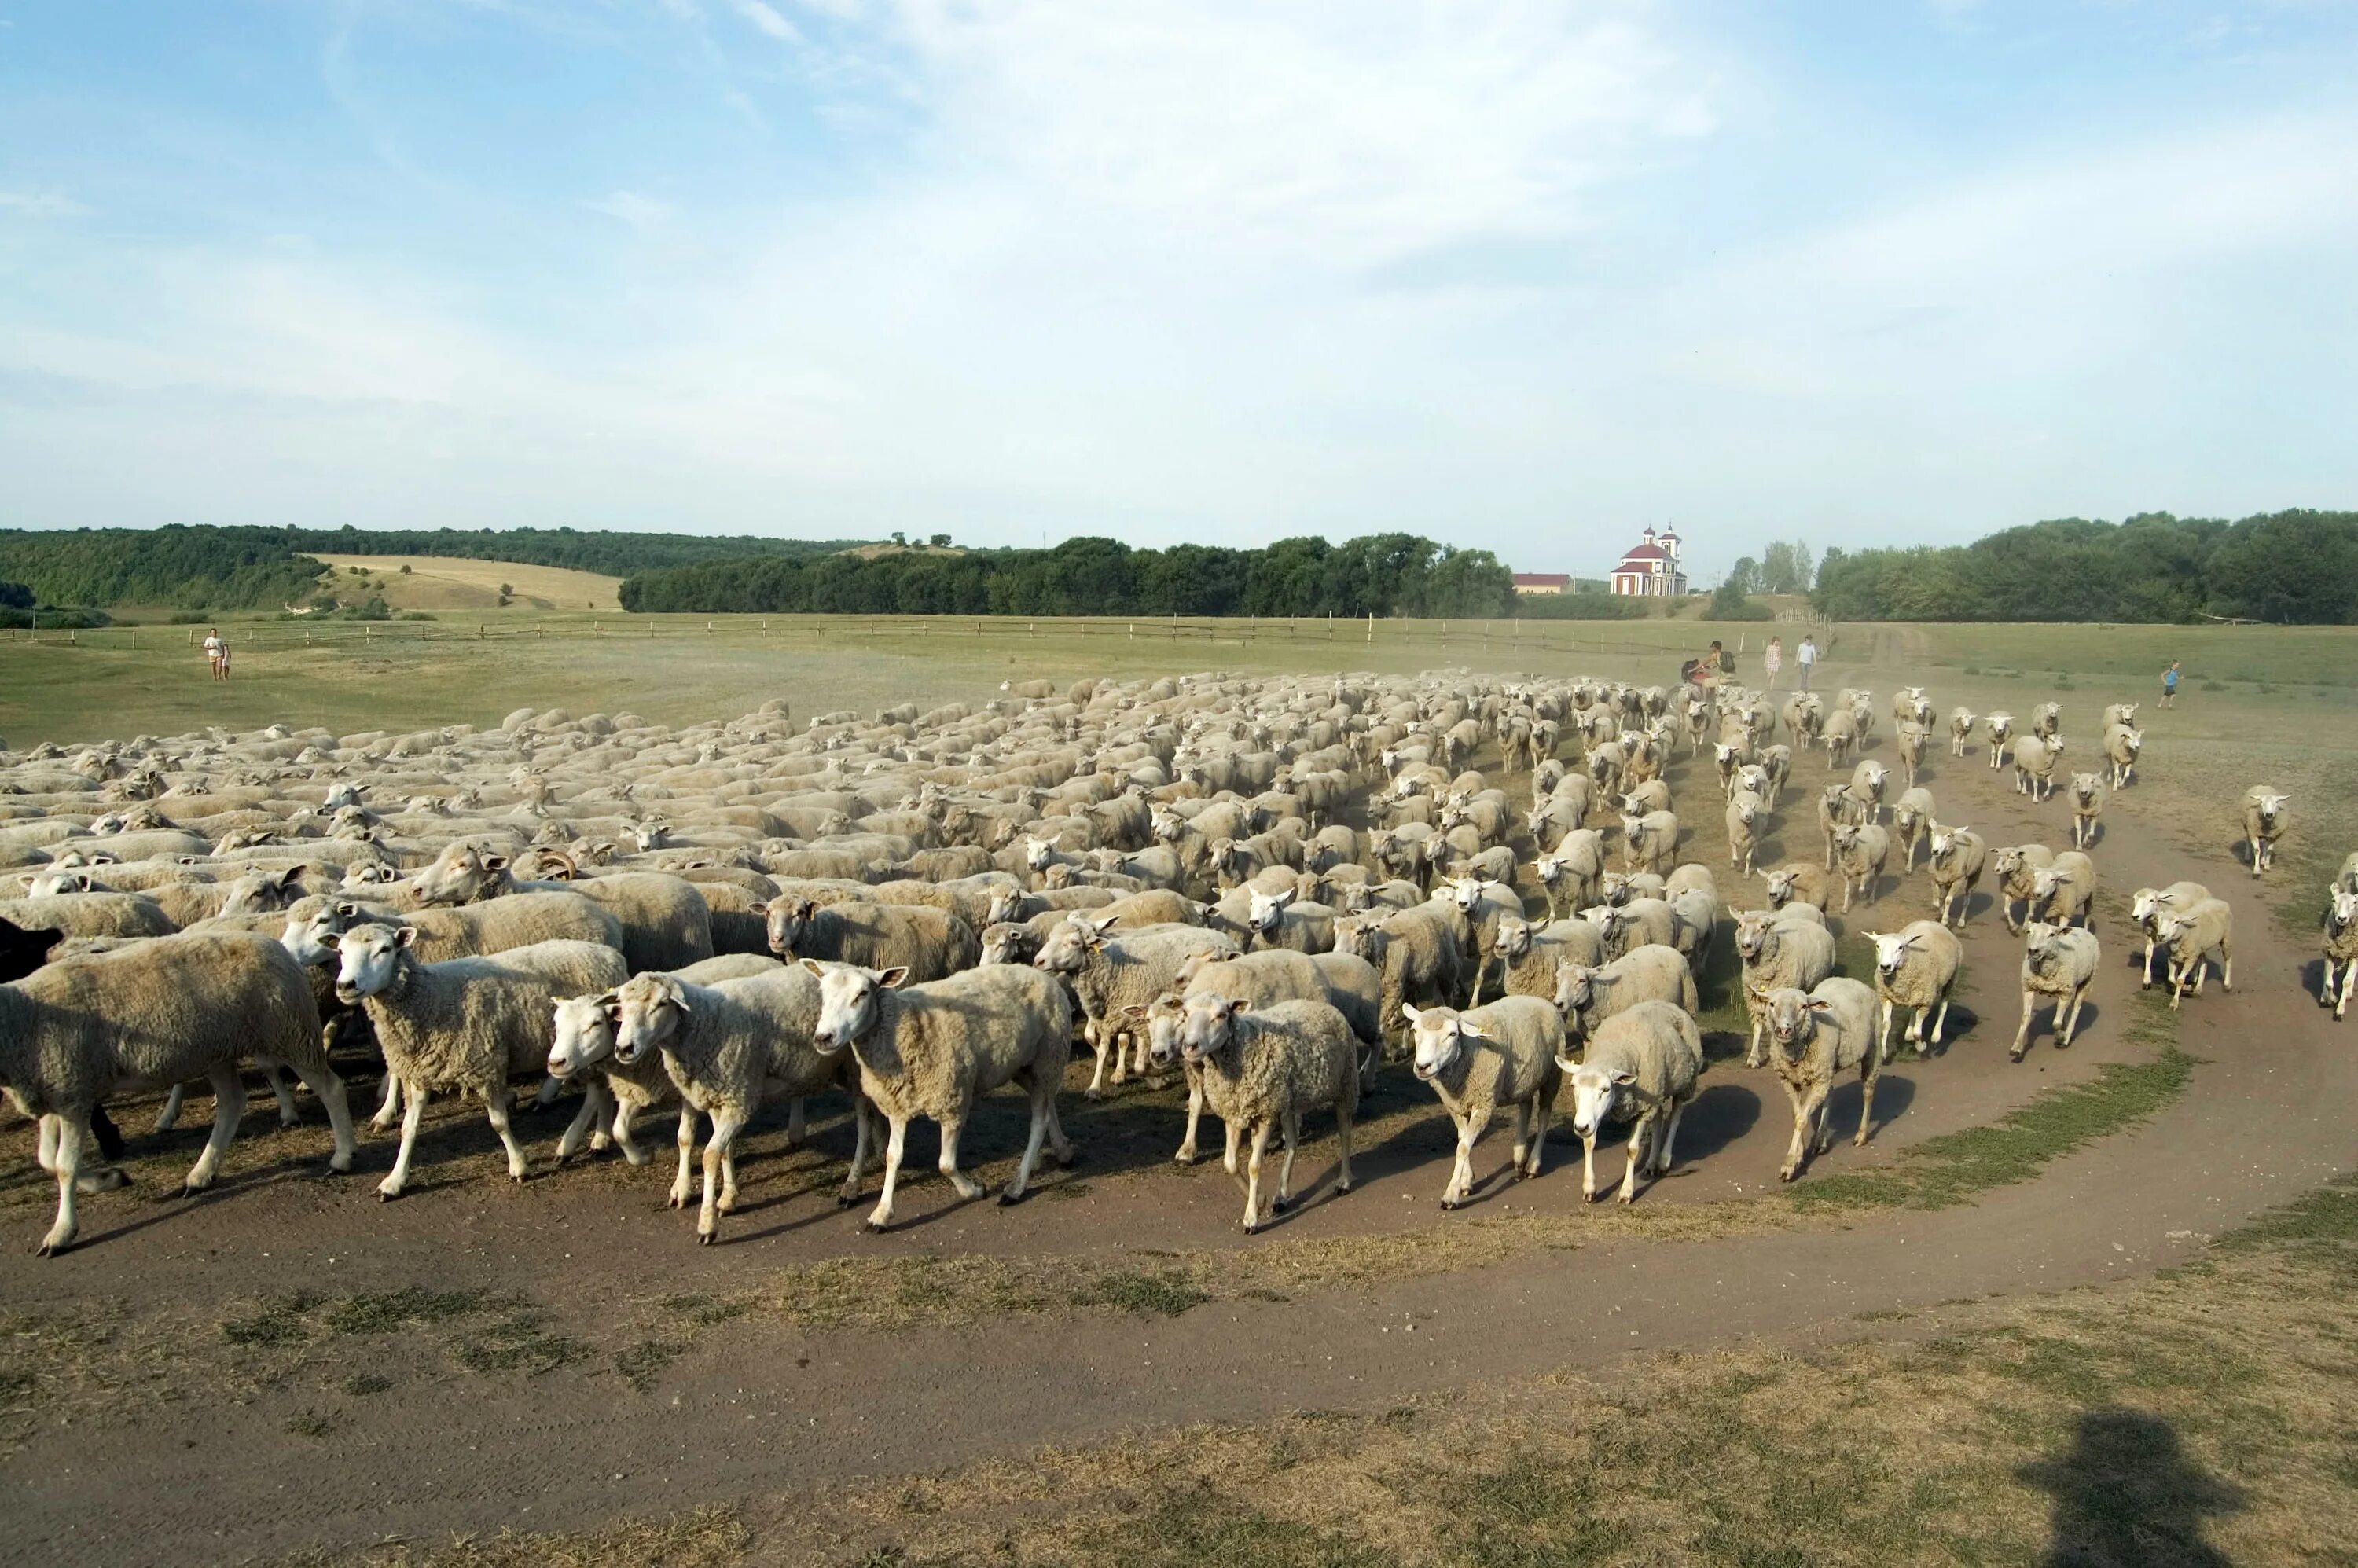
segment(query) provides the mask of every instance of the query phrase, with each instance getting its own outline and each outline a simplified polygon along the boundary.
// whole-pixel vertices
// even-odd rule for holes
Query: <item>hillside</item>
[[[537,610],[617,610],[619,578],[552,567],[449,557],[330,554],[318,557],[336,573],[331,592],[349,600],[380,593],[393,610],[496,612],[502,583],[513,588],[515,605]],[[362,567],[371,586],[366,593],[357,592],[352,567]]]

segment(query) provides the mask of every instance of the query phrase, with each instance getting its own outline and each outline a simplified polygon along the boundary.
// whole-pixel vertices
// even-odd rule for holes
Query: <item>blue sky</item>
[[[1704,577],[1770,535],[1836,544],[1958,539],[2041,516],[2358,504],[2358,13],[2329,0],[1810,3],[1174,4],[1171,0],[0,0],[0,524],[49,526],[187,523],[625,527],[833,535],[942,531],[979,545],[1104,532],[1141,545],[1401,528],[1496,550],[1520,568],[1599,572],[1643,523],[1677,521]]]

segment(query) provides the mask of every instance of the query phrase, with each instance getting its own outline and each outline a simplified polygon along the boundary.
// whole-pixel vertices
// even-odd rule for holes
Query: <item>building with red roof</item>
[[[1663,530],[1659,535],[1651,526],[1646,529],[1641,542],[1628,550],[1609,575],[1609,589],[1614,595],[1674,597],[1688,594],[1688,580],[1679,563],[1680,538],[1674,528]]]

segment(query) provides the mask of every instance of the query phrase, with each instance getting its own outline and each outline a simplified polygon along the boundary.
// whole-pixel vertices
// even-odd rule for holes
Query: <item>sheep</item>
[[[1765,1065],[1766,1007],[1760,999],[1779,988],[1807,991],[1833,974],[1837,964],[1836,944],[1824,925],[1801,919],[1779,918],[1772,913],[1750,912],[1738,914],[1736,939],[1751,1030],[1747,1054],[1747,1065],[1757,1067]]]
[[[1678,953],[1679,923],[1676,913],[1668,901],[1657,898],[1639,898],[1619,905],[1607,905],[1583,912],[1582,917],[1600,925],[1605,931],[1607,954],[1617,957],[1642,946],[1660,946]]]
[[[1837,782],[1823,785],[1816,800],[1816,816],[1825,843],[1823,865],[1830,871],[1834,867],[1834,838],[1837,830],[1849,821],[1850,796],[1846,786]]]
[[[2132,780],[2142,745],[2143,731],[2125,725],[2112,725],[2104,731],[2103,743],[2110,786],[2115,789],[2124,787]]]
[[[1168,926],[1111,935],[1111,922],[1077,911],[1054,931],[1030,962],[1032,968],[1063,978],[1079,1004],[1096,1052],[1096,1070],[1085,1095],[1093,1100],[1103,1097],[1109,1057],[1114,1085],[1126,1081],[1130,1059],[1120,1044],[1128,1031],[1124,1010],[1130,1005],[1146,1005],[1174,987],[1182,965],[1196,955],[1237,956],[1240,950],[1228,936],[1202,928]],[[1136,1055],[1144,1055],[1144,1042],[1139,1039]]]
[[[697,1233],[700,1245],[717,1241],[719,1216],[736,1207],[733,1141],[769,1093],[798,1098],[840,1085],[851,1094],[856,1126],[854,1156],[838,1203],[853,1203],[871,1136],[868,1107],[844,1059],[813,1044],[821,1011],[820,985],[796,965],[777,965],[756,974],[699,981],[680,974],[642,974],[591,1000],[610,1028],[613,1060],[623,1072],[640,1076],[654,1066],[681,1098],[676,1175],[668,1195],[669,1207],[684,1208],[688,1201],[697,1118],[709,1118]]]
[[[1936,812],[1935,803],[1930,791],[1920,787],[1909,787],[1892,806],[1891,831],[1899,838],[1903,851],[1902,876],[1913,870],[1917,847],[1927,838]]]
[[[1407,1010],[1413,1034],[1413,1071],[1419,1079],[1432,1086],[1457,1130],[1456,1156],[1440,1201],[1446,1211],[1469,1202],[1474,1184],[1472,1152],[1499,1108],[1511,1105],[1516,1120],[1510,1168],[1518,1180],[1539,1176],[1548,1126],[1562,1079],[1557,1062],[1564,1048],[1564,1025],[1551,1001],[1520,994],[1462,1013],[1455,1009]]]
[[[2072,816],[2072,830],[2074,849],[2083,849],[2093,845],[2096,838],[2096,824],[2104,802],[2104,785],[2101,774],[2081,771],[2071,775],[2067,790],[2067,798]]]
[[[2152,985],[2152,960],[2158,943],[2158,929],[2159,916],[2166,912],[2188,910],[2212,897],[2205,884],[2183,880],[2165,889],[2139,888],[2132,895],[2130,918],[2133,925],[2144,933],[2146,939],[2142,960],[2142,987]]]
[[[2097,877],[2093,861],[2077,850],[2056,854],[2050,865],[2031,870],[2031,892],[2026,911],[2027,919],[2060,925],[2077,924],[2091,927]]]
[[[1606,1019],[1646,1000],[1671,1002],[1692,1013],[1697,1008],[1698,995],[1691,970],[1672,949],[1650,946],[1638,948],[1601,967],[1592,967],[1567,960],[1560,964],[1554,1000],[1565,1022],[1568,1039],[1589,1038]]]
[[[649,1156],[631,1137],[633,1121],[642,1111],[677,1098],[676,1089],[658,1060],[622,1064],[614,1059],[614,1032],[620,1003],[603,995],[557,998],[553,1004],[553,1034],[546,1065],[550,1078],[560,1082],[585,1076],[588,1081],[581,1108],[562,1137],[556,1159],[562,1165],[586,1146],[600,1152],[611,1142],[633,1166],[644,1164]],[[749,953],[719,956],[678,972],[675,978],[698,986],[777,971],[783,967],[774,959]],[[800,1098],[795,1099],[787,1138],[790,1145],[801,1140]]]
[[[1667,900],[1667,878],[1652,872],[1606,872],[1602,879],[1600,903],[1607,906],[1619,907],[1638,899]]]
[[[1535,873],[1547,897],[1551,916],[1560,917],[1566,909],[1575,909],[1595,902],[1606,862],[1603,837],[1596,829],[1578,829],[1565,834],[1552,852],[1538,861]]]
[[[1596,1195],[1595,1150],[1597,1135],[1608,1121],[1626,1115],[1633,1123],[1617,1201],[1632,1203],[1641,1166],[1658,1178],[1670,1171],[1677,1129],[1704,1066],[1700,1033],[1691,1015],[1668,1002],[1647,1000],[1610,1017],[1589,1041],[1579,1063],[1560,1055],[1556,1065],[1574,1093],[1573,1124],[1584,1145],[1583,1199],[1593,1202]]]
[[[557,996],[601,991],[620,984],[629,974],[622,955],[609,946],[576,941],[545,942],[492,955],[423,963],[415,955],[416,929],[370,921],[333,937],[340,962],[335,992],[341,1002],[364,1006],[391,1076],[399,1079],[406,1105],[399,1146],[393,1170],[377,1189],[387,1201],[402,1194],[426,1103],[437,1088],[480,1093],[489,1119],[507,1152],[509,1175],[519,1184],[526,1178],[526,1160],[509,1126],[510,1078],[546,1059],[542,1032]]]
[[[769,951],[783,958],[812,957],[866,968],[902,968],[922,982],[975,967],[981,960],[980,942],[970,926],[957,915],[929,906],[857,903],[821,906],[811,899],[782,895],[765,907]]]
[[[2019,1063],[2028,1050],[2031,1025],[2039,996],[2053,997],[2058,1049],[2069,1048],[2088,989],[2102,961],[2098,939],[2086,929],[2051,926],[2031,922],[2025,927],[2026,951],[2021,971],[2023,1011],[2017,1032],[2009,1052],[2010,1060]]]
[[[1920,723],[1909,722],[1898,726],[1896,733],[1904,786],[1914,786],[1927,750],[1931,741],[1931,731]]]
[[[2324,960],[2320,996],[2320,1005],[2331,1005],[2337,1022],[2344,1016],[2353,984],[2358,979],[2358,893],[2337,888],[2331,893],[2331,905],[2325,921],[2322,940]],[[2335,983],[2338,966],[2341,980],[2338,991]]]
[[[2001,712],[1989,714],[1985,720],[1988,740],[1988,767],[1995,771],[2004,769],[2013,733],[2013,717]]]
[[[1405,1005],[1412,1001],[1429,1006],[1453,1003],[1460,994],[1468,958],[1461,943],[1465,927],[1453,910],[1435,903],[1423,903],[1386,915],[1368,914],[1336,921],[1337,951],[1356,956],[1374,966],[1381,978],[1380,1034],[1388,1043],[1401,1038],[1405,1026]]]
[[[38,1247],[41,1256],[54,1256],[70,1248],[79,1232],[77,1195],[123,1184],[119,1173],[85,1172],[82,1163],[100,1101],[121,1087],[166,1087],[200,1076],[211,1081],[215,1098],[213,1130],[182,1187],[189,1195],[211,1186],[237,1129],[245,1098],[237,1064],[247,1054],[266,1055],[293,1068],[326,1108],[332,1131],[331,1172],[350,1170],[355,1141],[342,1079],[327,1065],[309,981],[290,955],[265,935],[223,932],[165,935],[100,955],[64,957],[0,987],[0,1087],[21,1113],[38,1119],[38,1163],[57,1179],[59,1196],[55,1221]]]
[[[157,936],[174,933],[178,927],[154,901],[142,894],[105,892],[71,892],[46,896],[0,900],[0,916],[26,929],[58,928],[65,937],[93,936],[126,938]]]
[[[1999,905],[2009,932],[2020,934],[2024,924],[2017,919],[2013,909],[2017,900],[2023,901],[2027,919],[2037,870],[2053,863],[2055,854],[2041,844],[2028,843],[1996,849],[1990,862],[1999,880]]]
[[[1890,843],[1888,831],[1877,823],[1864,826],[1844,826],[1835,830],[1835,854],[1844,884],[1843,914],[1848,914],[1855,892],[1866,893],[1869,904],[1879,903],[1879,884],[1887,859]]]
[[[1598,926],[1578,919],[1553,922],[1542,928],[1511,916],[1500,919],[1494,950],[1501,964],[1502,995],[1554,998],[1559,966],[1566,960],[1595,967],[1606,961],[1604,930]]]
[[[1830,903],[1837,884],[1826,870],[1802,862],[1792,862],[1776,871],[1758,873],[1765,884],[1764,902],[1774,912],[1796,903],[1811,905],[1823,911]]]
[[[2243,821],[2249,862],[2254,877],[2263,874],[2272,863],[2276,847],[2284,831],[2288,795],[2265,785],[2255,785],[2245,794],[2243,805]]]
[[[1956,909],[1955,926],[1962,931],[1969,914],[1971,898],[1988,860],[1985,842],[1967,826],[1944,827],[1930,820],[1928,870],[1934,886],[1936,918],[1948,925],[1951,908]]]
[[[2168,951],[2172,1011],[2178,1010],[2189,978],[2193,978],[2195,995],[2201,994],[2204,958],[2215,953],[2223,989],[2232,990],[2232,907],[2223,900],[2210,897],[2186,910],[2163,911],[2158,917],[2155,933],[2158,941]]]
[[[2064,749],[2061,736],[2042,736],[2034,734],[2024,736],[2017,745],[2015,758],[2015,787],[2017,793],[2028,795],[2035,801],[2043,802],[2052,795],[2054,776]]]
[[[2051,739],[2060,733],[2061,707],[2059,702],[2048,701],[2034,707],[2029,723],[2029,735],[2036,738]]]
[[[1972,732],[1978,719],[1968,708],[1960,707],[1952,710],[1950,720],[1951,754],[1960,759],[1966,757]]]
[[[1918,920],[1894,934],[1865,933],[1877,947],[1875,986],[1881,1001],[1881,1019],[1877,1033],[1881,1059],[1887,1064],[1898,1007],[1915,1009],[1907,1036],[1920,1056],[1941,1043],[1952,989],[1963,965],[1963,945],[1942,922]],[[1929,1046],[1924,1035],[1927,1016],[1931,1018]]]
[[[1777,989],[1759,1000],[1767,1013],[1771,1062],[1789,1097],[1796,1125],[1779,1178],[1790,1183],[1801,1174],[1807,1158],[1832,1147],[1825,1107],[1837,1074],[1856,1067],[1862,1086],[1862,1105],[1855,1145],[1864,1146],[1872,1128],[1872,1103],[1880,1061],[1876,1028],[1878,1003],[1875,991],[1861,981],[1837,977],[1825,979],[1807,993],[1792,988]]]
[[[358,900],[321,897],[303,899],[289,910],[285,940],[299,959],[312,965],[329,961],[325,938],[372,918],[388,917],[415,930],[414,955],[422,963],[492,953],[552,940],[590,941],[622,951],[622,927],[611,913],[570,892],[514,893],[463,906],[401,912],[397,916]]]
[[[1860,741],[1858,725],[1855,717],[1847,711],[1838,709],[1826,716],[1820,737],[1829,752],[1829,769],[1839,770],[1849,761],[1851,753]]]
[[[1250,1235],[1261,1228],[1261,1162],[1271,1133],[1282,1129],[1286,1152],[1270,1216],[1290,1206],[1292,1168],[1300,1140],[1301,1112],[1331,1106],[1336,1113],[1338,1145],[1337,1195],[1351,1191],[1351,1130],[1359,1094],[1357,1051],[1342,1015],[1323,1002],[1282,1002],[1264,1009],[1215,994],[1199,993],[1186,999],[1177,1042],[1182,1059],[1199,1072],[1206,1104],[1223,1121],[1226,1140],[1223,1166],[1245,1189],[1244,1229]],[[1238,1172],[1238,1145],[1248,1132],[1251,1138],[1248,1173]]]
[[[1029,1093],[1032,1116],[1025,1152],[1000,1200],[1003,1206],[1022,1201],[1045,1140],[1059,1165],[1069,1167],[1077,1157],[1056,1116],[1055,1097],[1070,1054],[1073,1019],[1065,989],[1053,976],[1012,966],[972,969],[940,980],[904,987],[906,972],[897,968],[879,970],[804,958],[803,968],[819,979],[820,1006],[812,1043],[824,1055],[848,1051],[857,1065],[861,1092],[888,1123],[881,1198],[864,1223],[871,1232],[890,1227],[908,1122],[920,1115],[936,1121],[940,1134],[939,1171],[965,1200],[981,1197],[984,1189],[957,1164],[960,1136],[978,1097],[1005,1083],[1019,1082]],[[864,1163],[857,1152],[845,1193],[855,1194]]]
[[[1757,765],[1763,776],[1763,787],[1760,792],[1772,807],[1779,803],[1790,779],[1792,755],[1790,747],[1780,743],[1768,746],[1760,750]]]
[[[508,857],[463,839],[447,846],[433,863],[410,878],[410,895],[419,906],[471,904],[514,892],[570,892],[591,900],[614,916],[622,929],[622,953],[633,971],[678,969],[713,956],[709,908],[694,885],[672,875],[648,872],[618,873],[553,884],[519,883],[513,876]]]
[[[1665,874],[1676,864],[1676,851],[1680,832],[1680,820],[1671,810],[1650,810],[1641,816],[1625,815],[1621,817],[1626,845],[1626,864],[1631,869],[1650,870],[1659,874]]]
[[[1752,873],[1758,848],[1756,824],[1766,810],[1758,798],[1747,793],[1739,793],[1732,798],[1726,809],[1725,821],[1731,867],[1748,876]]]
[[[1192,958],[1183,965],[1176,981],[1180,997],[1206,989],[1260,1004],[1292,1000],[1324,1000],[1341,1011],[1364,1048],[1379,1046],[1380,978],[1370,964],[1352,955],[1337,953],[1306,955],[1288,949],[1268,949],[1230,957]],[[1128,1007],[1124,1011],[1134,1019],[1138,1011]]]
[[[1463,947],[1472,955],[1472,972],[1467,1007],[1479,1007],[1484,979],[1495,953],[1499,923],[1505,918],[1521,918],[1522,903],[1511,888],[1497,883],[1463,878],[1450,884],[1447,897],[1463,925]]]
[[[1336,911],[1323,903],[1297,902],[1296,890],[1291,889],[1271,895],[1256,890],[1251,893],[1247,925],[1257,944],[1303,953],[1320,953],[1333,950]]]

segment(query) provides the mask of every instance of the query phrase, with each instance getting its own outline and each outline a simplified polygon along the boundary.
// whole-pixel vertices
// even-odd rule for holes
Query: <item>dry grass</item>
[[[561,568],[450,557],[351,555],[321,555],[315,557],[335,568],[336,580],[329,590],[346,600],[354,598],[352,567],[361,568],[370,585],[367,593],[381,593],[393,609],[435,611],[481,611],[501,613],[498,591],[503,583],[513,589],[514,601],[508,609],[573,611],[618,609],[619,578]]]
[[[1246,1427],[1206,1427],[1011,1457],[956,1473],[750,1499],[738,1509],[560,1537],[516,1536],[362,1555],[373,1565],[498,1568],[513,1563],[1122,1564],[1511,1565],[1624,1563],[1761,1564],[2352,1563],[2358,1554],[2358,1189],[2343,1184],[2227,1238],[2201,1262],[2128,1289],[1955,1310],[1931,1325],[1797,1355],[1757,1346],[1702,1356],[1660,1354],[1602,1378],[1574,1367],[1374,1411],[1310,1411]]]

